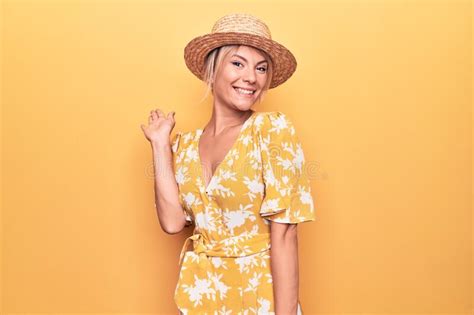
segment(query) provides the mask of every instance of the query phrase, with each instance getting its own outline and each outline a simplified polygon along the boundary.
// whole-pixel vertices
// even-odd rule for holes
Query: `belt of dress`
[[[188,247],[190,241],[193,241],[193,252],[199,256],[200,265],[207,264],[207,257],[211,256],[218,257],[243,257],[261,252],[270,248],[270,234],[266,233],[258,234],[248,239],[243,238],[242,236],[238,236],[224,239],[214,242],[209,242],[203,233],[195,233],[186,239],[182,248],[179,261],[179,265],[182,265]]]
[[[180,310],[189,309],[198,305],[203,309],[215,307],[215,300],[211,299],[198,299],[191,298],[193,285],[197,281],[203,279],[208,280],[211,275],[209,273],[213,269],[209,257],[215,256],[220,257],[243,257],[262,252],[270,248],[270,234],[266,233],[251,235],[242,235],[214,241],[210,241],[206,235],[199,233],[195,233],[185,240],[180,256],[179,264],[181,268],[174,294],[174,301]],[[252,306],[254,302],[252,296],[251,301],[243,302],[248,307]],[[193,251],[187,251],[188,246],[190,241],[193,241]]]

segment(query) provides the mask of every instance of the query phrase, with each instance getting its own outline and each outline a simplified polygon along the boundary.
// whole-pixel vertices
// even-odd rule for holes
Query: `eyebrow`
[[[247,61],[244,57],[237,54],[233,54],[232,56],[235,56],[240,58],[247,62]],[[265,62],[269,62],[265,59],[263,60],[262,60],[256,63],[259,64]]]

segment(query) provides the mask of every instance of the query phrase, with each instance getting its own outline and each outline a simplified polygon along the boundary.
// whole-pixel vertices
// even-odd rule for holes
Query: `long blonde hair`
[[[214,49],[208,54],[206,58],[204,68],[205,66],[204,81],[207,86],[206,92],[201,101],[201,102],[206,99],[210,91],[213,91],[213,83],[215,80],[216,75],[222,65],[223,61],[227,55],[234,52],[238,50],[241,45],[223,45],[225,46],[218,47]],[[271,83],[273,70],[273,65],[271,57],[265,52],[259,49],[258,49],[265,57],[268,61],[267,74],[267,79],[263,88],[256,102],[260,103],[263,99],[265,95],[268,90]]]

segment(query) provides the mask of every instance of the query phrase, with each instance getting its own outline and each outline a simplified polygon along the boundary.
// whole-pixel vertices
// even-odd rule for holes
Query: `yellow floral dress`
[[[255,112],[244,122],[237,139],[223,160],[218,166],[206,188],[197,144],[204,129],[176,133],[172,140],[173,166],[179,190],[179,199],[186,217],[187,225],[195,224],[193,235],[186,240],[181,253],[179,278],[174,293],[174,300],[181,314],[242,314],[274,314],[272,278],[270,267],[270,221],[295,224],[315,220],[314,205],[302,147],[295,132],[295,128],[287,116],[281,112]],[[186,250],[192,240],[194,250]],[[298,311],[301,315],[301,306],[298,302]]]

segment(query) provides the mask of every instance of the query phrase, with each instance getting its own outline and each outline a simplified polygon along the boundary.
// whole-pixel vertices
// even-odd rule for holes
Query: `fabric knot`
[[[194,252],[199,255],[201,259],[206,256],[206,247],[204,243],[204,238],[203,234],[199,233],[197,233],[192,235],[186,239],[182,248],[180,256],[179,265],[181,265],[183,261],[184,257],[185,254],[188,248],[190,240],[191,241],[193,241]]]
[[[204,234],[200,233],[195,233],[186,239],[183,245],[180,256],[179,265],[182,265],[190,241],[193,241],[193,252],[199,255],[199,262],[204,261],[204,265],[207,261],[209,256],[216,257],[241,257],[251,255],[266,250],[270,248],[270,234],[266,233],[258,234],[246,239],[239,237],[232,237],[215,242],[210,242]]]

